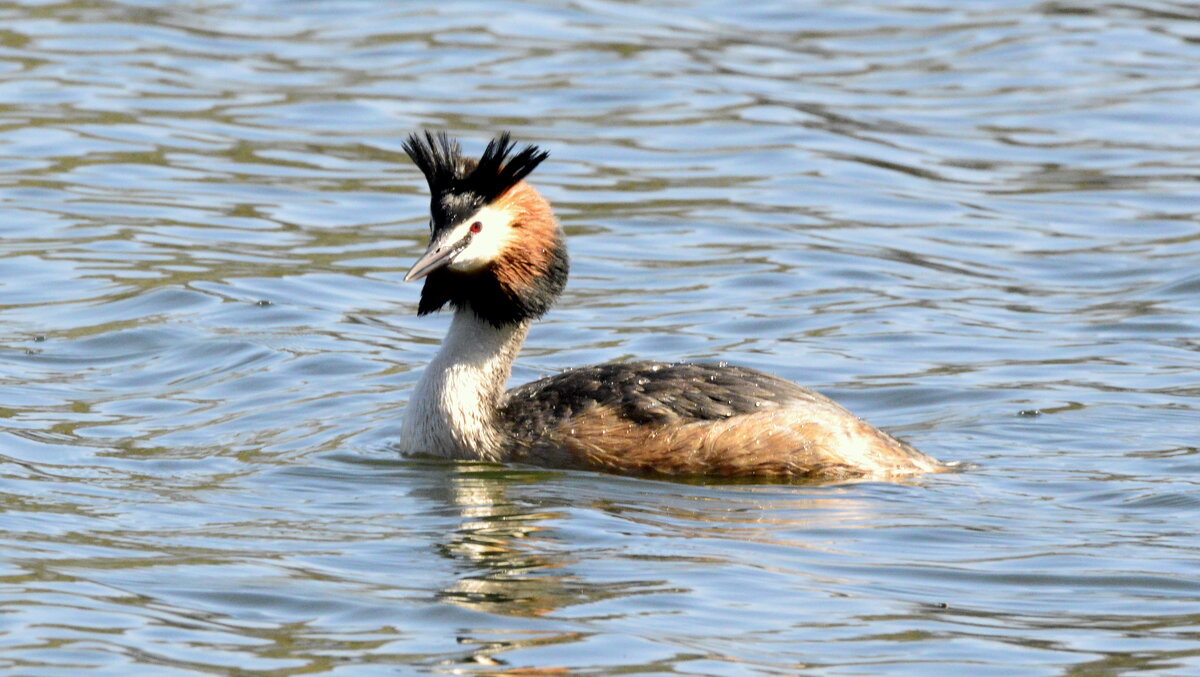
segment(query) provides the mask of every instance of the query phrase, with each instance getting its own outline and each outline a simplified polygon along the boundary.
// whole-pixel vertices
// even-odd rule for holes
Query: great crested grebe
[[[427,250],[403,277],[406,282],[425,278],[417,313],[424,316],[451,304],[455,313],[442,347],[421,376],[404,415],[400,451],[458,459],[526,463],[549,467],[669,475],[768,476],[825,480],[893,477],[946,470],[940,462],[862,421],[826,397],[788,381],[750,368],[726,365],[642,361],[594,365],[568,370],[507,391],[503,388],[532,321],[543,315],[560,295],[568,276],[568,259],[561,229],[549,203],[524,180],[549,154],[531,145],[516,153],[507,132],[490,142],[478,160],[464,157],[458,142],[444,134],[409,136],[403,148],[426,177],[431,193],[431,239]]]

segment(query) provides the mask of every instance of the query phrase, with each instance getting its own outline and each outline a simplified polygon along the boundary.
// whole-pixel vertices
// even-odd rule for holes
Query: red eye
[[[472,223],[470,227],[470,233],[477,233],[481,232],[483,225],[481,221],[477,221]]]

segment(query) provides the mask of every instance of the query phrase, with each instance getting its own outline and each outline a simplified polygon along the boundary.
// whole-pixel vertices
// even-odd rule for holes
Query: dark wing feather
[[[649,425],[674,422],[711,421],[778,408],[794,402],[831,402],[819,394],[783,379],[749,368],[721,364],[641,362],[609,363],[574,369],[529,383],[507,392],[500,414],[512,430],[546,430],[594,407],[609,408],[631,423]]]

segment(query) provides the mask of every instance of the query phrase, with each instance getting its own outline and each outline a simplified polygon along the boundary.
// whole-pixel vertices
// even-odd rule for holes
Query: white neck
[[[529,322],[497,328],[467,310],[457,310],[441,349],[427,367],[412,394],[405,413],[401,433],[400,450],[405,453],[430,454],[452,458],[500,461],[503,453],[503,437],[495,422],[495,415],[514,361],[528,333]]]

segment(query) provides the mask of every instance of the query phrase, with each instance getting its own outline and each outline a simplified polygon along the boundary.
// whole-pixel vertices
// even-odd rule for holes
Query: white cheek
[[[472,224],[478,222],[482,224],[481,230],[473,234],[470,244],[455,259],[448,267],[457,272],[474,272],[495,260],[507,245],[511,230],[509,213],[489,206],[482,209],[472,217],[465,220],[462,226],[464,237]]]

